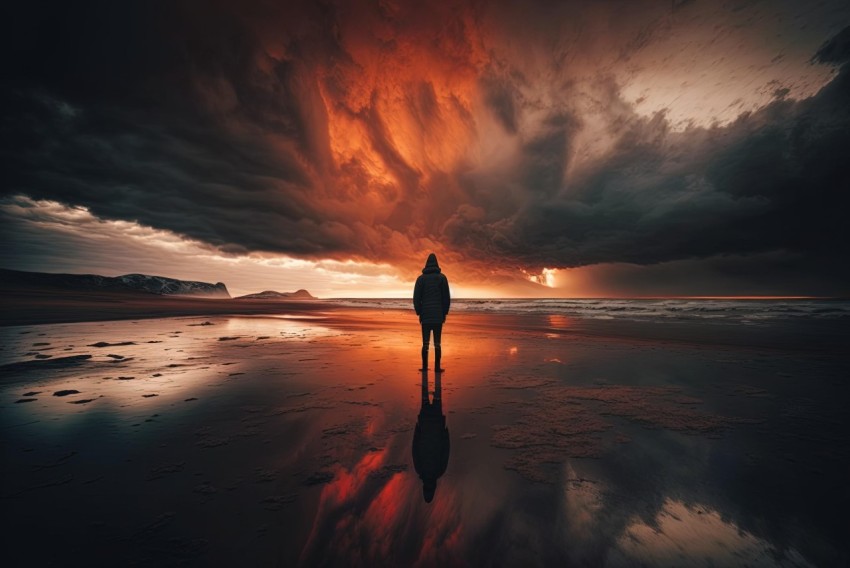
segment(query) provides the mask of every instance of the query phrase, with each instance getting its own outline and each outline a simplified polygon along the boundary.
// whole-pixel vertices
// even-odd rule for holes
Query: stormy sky
[[[304,288],[325,296],[402,296],[432,250],[459,291],[468,295],[608,296],[683,295],[849,295],[847,215],[850,196],[850,5],[840,0],[816,3],[744,0],[554,2],[462,1],[141,1],[64,3],[32,1],[7,9],[2,97],[2,267],[15,269],[113,274],[140,272],[227,283],[233,292]]]

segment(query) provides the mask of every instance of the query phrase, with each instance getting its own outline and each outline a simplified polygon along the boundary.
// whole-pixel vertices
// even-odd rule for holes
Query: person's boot
[[[427,371],[428,369],[428,347],[423,347],[422,350],[422,367],[418,370],[423,371]]]
[[[439,347],[435,347],[435,372],[443,372],[444,370],[441,366],[441,348]]]

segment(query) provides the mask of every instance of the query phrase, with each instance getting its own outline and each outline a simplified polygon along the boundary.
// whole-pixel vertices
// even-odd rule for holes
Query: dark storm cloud
[[[380,76],[369,84],[360,84],[367,64],[389,74],[380,58],[403,58],[406,47],[371,34],[372,23],[400,30],[424,28],[423,37],[433,41],[428,26],[441,30],[430,57],[443,62],[439,73],[453,75],[453,65],[464,67],[468,49],[464,26],[447,26],[439,10],[422,17],[407,13],[402,23],[392,9],[361,2],[322,4],[307,1],[277,5],[255,2],[232,5],[197,2],[99,2],[77,5],[29,4],[16,8],[17,33],[11,39],[11,70],[1,96],[8,116],[3,125],[3,149],[9,178],[2,191],[86,207],[102,218],[131,220],[201,240],[231,252],[256,250],[288,253],[296,256],[406,260],[414,241],[430,237],[419,229],[430,222],[412,222],[410,209],[421,200],[421,168],[400,150],[394,116],[379,101]],[[433,79],[424,78],[407,85],[404,103],[422,127],[445,133],[446,110],[438,108]],[[338,128],[338,138],[352,137],[372,154],[364,157],[353,150],[339,162],[331,154],[329,111],[354,124]],[[382,164],[392,179],[377,181],[369,158]],[[457,100],[452,111],[469,120],[469,111]],[[342,47],[343,26],[353,21],[356,25]],[[366,46],[359,62],[351,53]]]
[[[746,114],[726,127],[690,128],[682,132],[671,132],[663,115],[641,117],[623,105],[615,85],[608,84],[605,105],[625,108],[616,119],[613,149],[577,179],[561,182],[571,156],[565,144],[572,138],[569,127],[550,126],[547,133],[523,147],[519,171],[524,175],[514,181],[526,189],[526,199],[517,214],[494,223],[478,222],[459,212],[448,225],[448,235],[482,251],[491,251],[495,243],[502,255],[520,265],[551,266],[578,266],[608,262],[652,263],[725,254],[743,254],[782,251],[819,257],[822,275],[840,275],[846,285],[848,273],[836,259],[849,251],[843,223],[850,200],[850,169],[846,161],[846,150],[850,145],[850,67],[844,66],[833,82],[812,98],[798,102],[778,100],[755,113]],[[820,50],[834,62],[841,36]],[[477,243],[469,243],[471,235],[478,235]]]
[[[405,264],[425,248],[443,251],[472,271],[533,269],[613,263],[648,264],[732,255],[782,254],[807,259],[805,267],[844,286],[848,274],[835,259],[849,252],[841,227],[848,203],[846,149],[850,144],[850,92],[847,65],[817,96],[797,101],[779,84],[775,102],[726,125],[673,129],[663,111],[648,117],[627,101],[611,69],[651,45],[702,3],[676,3],[673,11],[647,2],[643,7],[575,4],[519,11],[506,3],[441,2],[428,8],[363,2],[227,3],[140,2],[28,3],[14,9],[3,91],[2,151],[7,182],[1,192],[88,207],[97,217],[135,221],[209,243],[227,252],[266,251],[316,258],[356,258]],[[839,65],[847,59],[847,29],[809,56],[818,65]],[[486,144],[514,151],[477,159],[476,149]],[[598,133],[605,150],[587,154]]]
[[[817,52],[812,60],[822,63],[831,63],[842,64],[850,61],[850,26],[825,43]]]
[[[718,255],[702,258],[694,258],[644,265],[620,263],[598,265],[587,269],[589,273],[582,275],[590,284],[583,294],[613,297],[633,296],[704,295],[727,296],[780,296],[794,293],[819,296],[834,296],[846,294],[847,286],[842,284],[850,279],[850,272],[846,264],[824,255],[815,255],[777,250],[764,253],[740,255]]]
[[[325,250],[346,250],[351,231],[319,213],[306,193],[318,185],[313,168],[327,158],[326,144],[316,139],[312,103],[317,94],[293,61],[269,61],[264,73],[256,69],[261,48],[253,30],[246,28],[236,15],[203,5],[156,3],[105,3],[29,6],[16,19],[20,24],[14,69],[2,94],[6,111],[3,142],[11,177],[3,191],[87,206],[99,216],[137,221],[191,236],[216,245],[309,254]]]
[[[488,74],[482,80],[482,88],[485,96],[485,100],[492,110],[494,114],[508,133],[513,134],[517,134],[518,123],[516,99],[519,95],[511,81],[502,79],[492,74]]]

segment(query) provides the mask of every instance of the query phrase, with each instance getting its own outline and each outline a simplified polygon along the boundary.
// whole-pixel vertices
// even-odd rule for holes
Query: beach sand
[[[166,566],[417,565],[798,566],[845,565],[850,558],[846,537],[847,475],[850,469],[846,336],[845,323],[809,322],[761,327],[578,320],[557,315],[451,314],[444,330],[441,395],[452,450],[432,502],[427,504],[410,454],[421,401],[418,324],[410,311],[345,309],[325,304],[278,303],[274,310],[257,303],[253,315],[219,313],[150,319],[161,312],[115,309],[98,320],[121,315],[125,320],[2,326],[0,413],[5,566],[77,565]],[[427,374],[429,392],[435,389],[433,372]]]

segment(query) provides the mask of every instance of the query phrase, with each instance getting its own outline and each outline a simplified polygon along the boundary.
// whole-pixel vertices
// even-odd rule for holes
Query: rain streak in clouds
[[[227,255],[276,254],[313,261],[350,261],[392,265],[404,279],[414,275],[428,251],[436,251],[460,283],[530,279],[569,289],[568,268],[601,289],[614,278],[625,291],[837,294],[850,284],[843,227],[850,181],[845,152],[850,145],[850,9],[844,3],[684,2],[444,2],[206,3],[181,1],[68,4],[29,3],[16,9],[4,99],[3,148],[6,165],[5,204],[51,202],[84,207],[94,216],[169,231]],[[22,264],[4,253],[5,265]]]

